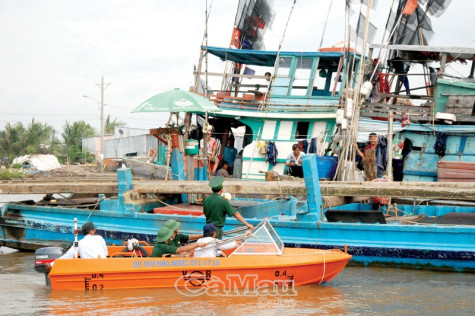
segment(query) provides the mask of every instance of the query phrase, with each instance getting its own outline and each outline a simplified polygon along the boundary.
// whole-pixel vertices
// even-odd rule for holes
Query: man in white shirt
[[[223,240],[216,239],[216,229],[213,223],[208,223],[203,228],[203,238],[198,239],[197,243],[206,243],[207,245],[202,248],[196,248],[194,253],[194,257],[218,257],[218,251],[223,250],[232,249],[239,245],[240,245],[240,241],[231,241],[227,243],[223,243]],[[217,241],[220,244],[216,244]]]
[[[96,231],[93,222],[86,222],[81,228],[82,233],[86,236],[78,242],[78,253],[81,258],[107,258],[108,252],[107,247],[105,241],[101,235],[95,235]],[[68,259],[75,258],[76,251],[73,245],[66,253],[62,255],[59,259]],[[46,264],[46,270],[48,273],[54,263],[53,261],[51,264]]]
[[[290,167],[289,168],[289,174],[295,177],[298,177],[303,178],[302,158],[305,154],[301,152],[300,153],[300,148],[298,144],[294,144],[292,147],[292,153],[289,154],[286,161],[286,166]]]

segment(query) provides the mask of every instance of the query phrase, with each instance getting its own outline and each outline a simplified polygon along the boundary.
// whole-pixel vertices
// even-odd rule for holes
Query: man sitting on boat
[[[229,240],[229,242],[223,241],[219,241],[216,237],[216,228],[214,224],[210,223],[211,224],[206,224],[203,228],[203,238],[201,238],[196,242],[201,243],[205,243],[208,245],[203,248],[197,248],[194,253],[194,257],[215,257],[222,256],[221,250],[225,250],[232,249],[240,245],[240,241]]]
[[[209,186],[212,188],[213,194],[206,197],[203,201],[203,211],[206,217],[206,224],[213,223],[216,230],[216,238],[222,239],[222,227],[225,225],[226,215],[233,216],[239,221],[246,226],[251,229],[255,228],[253,225],[248,223],[242,216],[242,215],[233,208],[228,200],[221,196],[223,189],[223,185],[224,177],[216,176],[209,182]]]
[[[178,255],[183,256],[188,256],[189,252],[197,248],[206,246],[206,243],[199,242],[177,247],[173,244],[171,242],[174,232],[167,227],[163,227],[158,231],[157,242],[152,251],[152,257],[161,257],[166,254],[170,254],[172,256]]]
[[[290,167],[289,168],[289,174],[295,177],[298,177],[303,178],[302,158],[305,154],[301,152],[300,153],[300,148],[298,144],[294,144],[293,146],[292,144],[292,153],[289,154],[286,161],[286,166]]]
[[[173,233],[171,240],[169,244],[174,246],[179,247],[189,241],[196,240],[204,236],[199,234],[194,234],[188,235],[179,233],[178,228],[179,230],[180,224],[180,223],[172,219],[170,219],[165,223],[164,227],[166,227],[170,229]]]
[[[107,258],[108,254],[107,246],[103,237],[99,235],[95,235],[96,229],[92,222],[88,222],[82,225],[81,230],[82,234],[85,235],[83,239],[78,242],[78,247],[71,247],[66,253],[62,255],[59,259],[70,259],[75,258],[77,253],[78,253],[81,258],[87,258],[91,259],[102,258]],[[47,263],[45,268],[48,273],[54,263],[53,261],[51,264]]]
[[[230,175],[228,171],[229,169],[229,164],[225,161],[222,162],[222,167],[218,170],[217,175],[217,176],[221,176],[227,178],[225,177],[230,177]]]

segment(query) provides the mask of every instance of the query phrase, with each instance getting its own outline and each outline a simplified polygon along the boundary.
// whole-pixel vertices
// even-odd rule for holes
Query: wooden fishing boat
[[[187,257],[143,257],[139,255],[125,256],[121,251],[123,247],[114,246],[108,247],[110,258],[86,259],[57,259],[49,275],[52,290],[92,290],[144,288],[169,288],[174,287],[191,295],[204,292],[208,289],[234,289],[238,288],[253,289],[281,286],[285,288],[315,283],[320,284],[330,281],[344,268],[352,256],[340,250],[326,250],[299,248],[286,248],[268,221],[264,220],[250,237],[226,257],[201,258]],[[140,248],[141,252],[151,253],[151,245]]]

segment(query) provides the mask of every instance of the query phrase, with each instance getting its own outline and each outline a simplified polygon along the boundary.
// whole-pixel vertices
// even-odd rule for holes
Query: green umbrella
[[[158,94],[150,98],[136,108],[131,112],[199,112],[197,113],[206,112],[220,112],[222,110],[206,98],[192,92],[188,92],[177,88]]]

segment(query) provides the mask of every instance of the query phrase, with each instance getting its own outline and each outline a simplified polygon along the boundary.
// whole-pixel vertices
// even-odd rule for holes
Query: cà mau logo
[[[188,107],[193,105],[193,102],[190,101],[185,99],[179,99],[181,100],[174,101],[175,105],[182,107]]]

